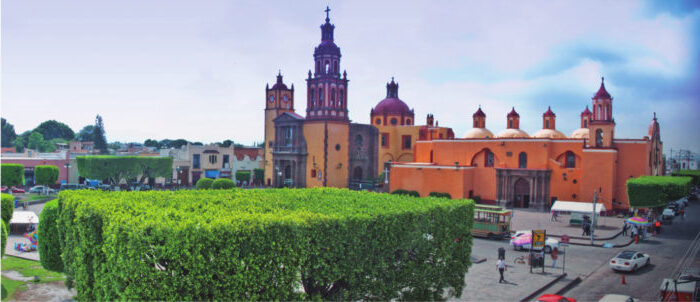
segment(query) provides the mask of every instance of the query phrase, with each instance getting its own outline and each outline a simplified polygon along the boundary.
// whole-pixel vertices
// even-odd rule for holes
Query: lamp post
[[[177,188],[179,191],[180,187],[180,176],[181,170],[182,170],[180,166],[177,166],[176,169],[177,173],[176,176]]]
[[[67,175],[66,182],[67,184],[70,183],[70,169],[69,171],[70,166],[70,162],[66,162],[64,166],[65,166],[67,174],[65,175]]]

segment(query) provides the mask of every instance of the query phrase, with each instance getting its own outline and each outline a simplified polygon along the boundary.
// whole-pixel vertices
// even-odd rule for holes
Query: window
[[[584,128],[588,128],[588,120],[586,119],[584,119]]]
[[[486,150],[485,155],[485,167],[493,167],[494,165],[494,155],[490,150]]]
[[[323,102],[323,88],[319,88],[318,91],[318,106],[322,106]]]
[[[334,67],[333,71],[337,73],[339,68],[338,67],[338,62],[336,61],[334,61]]]
[[[340,151],[341,148],[340,144],[336,144],[335,147],[335,149],[336,151]]]
[[[209,161],[212,165],[213,164],[217,163],[217,155],[209,155]]]
[[[335,90],[336,89],[332,88],[330,98],[330,105],[333,106],[334,106],[335,100]]]
[[[378,125],[382,124],[381,123],[381,119],[377,118],[379,119],[376,119],[375,123]]]
[[[291,127],[284,127],[283,130],[285,134],[284,139],[284,145],[286,146],[290,146],[292,145],[293,137],[293,128]]]
[[[412,123],[411,119],[407,119],[406,121],[406,125],[411,125],[411,121]]]
[[[330,65],[328,61],[326,61],[325,64],[325,73],[328,74],[330,70]]]
[[[357,135],[355,138],[355,144],[357,147],[361,147],[363,144],[363,137],[361,135]]]
[[[403,135],[402,138],[402,148],[405,149],[411,149],[411,136],[409,135]]]
[[[200,154],[193,154],[193,161],[192,166],[193,164],[193,169],[200,169]]]
[[[527,167],[527,155],[525,152],[521,152],[519,155],[519,168],[524,169],[528,168]]]
[[[315,103],[315,92],[314,94],[315,90],[312,88],[311,87],[310,94],[311,98],[310,102],[311,100],[311,102],[312,107]]]
[[[549,120],[545,120],[545,128],[548,129],[550,128],[550,122]]]
[[[338,99],[337,107],[338,105],[338,107],[342,107],[343,101],[343,90],[341,90],[343,89],[339,90]]]
[[[396,125],[397,123],[397,119],[393,118],[392,118],[390,122],[392,125]]]
[[[312,169],[310,173],[311,177],[314,178],[316,177],[316,169]]]
[[[478,128],[478,123],[475,119],[473,122],[473,128]]]
[[[566,153],[566,165],[564,165],[568,168],[575,168],[575,157],[574,153],[569,151],[569,152]]]
[[[595,135],[596,143],[596,147],[602,147],[603,143],[603,133],[602,129],[597,129],[596,132],[596,137]]]
[[[270,148],[274,147],[273,146],[273,141],[269,141],[268,146]]]
[[[316,73],[319,73],[320,71],[320,61],[316,61]]]
[[[228,168],[230,167],[229,163],[230,157],[228,154],[227,154],[223,155],[222,169],[223,168]]]
[[[432,149],[430,152],[430,160],[431,164],[433,161],[433,157],[434,153]]]
[[[381,146],[384,147],[388,147],[389,145],[389,134],[387,133],[382,133],[381,136]]]

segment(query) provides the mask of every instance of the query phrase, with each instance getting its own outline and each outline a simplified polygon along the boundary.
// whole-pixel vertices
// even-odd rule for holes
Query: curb
[[[551,286],[562,279],[567,276],[567,273],[563,273],[554,279],[524,298],[519,301],[522,302],[529,301],[531,300]]]
[[[477,258],[472,256],[471,259],[470,259],[473,264],[478,264],[486,261],[488,259],[486,258]]]
[[[579,276],[571,281],[561,289],[554,294],[558,295],[562,295],[568,291],[569,290],[578,285],[582,280]]]

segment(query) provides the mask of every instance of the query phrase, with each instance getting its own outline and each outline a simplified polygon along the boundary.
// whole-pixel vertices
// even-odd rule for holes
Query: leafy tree
[[[96,118],[95,124],[93,132],[93,140],[95,149],[100,150],[100,153],[105,154],[109,153],[105,136],[105,132],[102,117],[98,114]]]
[[[264,183],[264,169],[260,168],[257,168],[253,170],[254,175],[254,179],[255,183],[259,185]]]
[[[178,149],[188,144],[188,141],[184,139],[179,139],[172,141],[168,146],[168,148],[174,148]]]
[[[75,134],[71,128],[65,124],[54,120],[50,120],[42,123],[37,127],[33,131],[40,133],[43,135],[44,140],[48,141],[57,138],[65,139],[66,140],[70,140],[74,138]]]
[[[77,133],[75,138],[79,141],[83,142],[84,141],[92,141],[94,137],[93,135],[94,129],[94,125],[87,125]]]
[[[21,136],[17,136],[13,143],[16,152],[20,153],[24,152],[25,147],[25,143],[23,137]]]
[[[262,142],[255,144],[255,145],[260,148],[264,148],[265,147],[265,143],[263,142]]]
[[[4,163],[0,165],[0,183],[8,187],[21,185],[23,181],[22,182],[24,171],[24,166],[21,164],[8,164]]]
[[[226,141],[225,139],[222,143],[218,143],[218,145],[221,147],[225,147],[227,148],[231,146],[234,142],[232,140],[228,139]]]
[[[7,122],[5,118],[1,118],[1,130],[2,134],[1,135],[2,147],[12,147],[13,143],[17,136],[13,125]]]
[[[234,146],[236,148],[242,148],[246,147],[244,145],[239,143],[235,143]]]
[[[236,180],[241,182],[246,181],[250,182],[251,178],[251,171],[247,170],[240,170],[235,172],[235,178]]]
[[[146,139],[144,142],[144,146],[149,147],[161,148],[159,147],[161,146],[160,143],[156,140],[150,139]]]
[[[35,173],[35,177],[36,183],[47,186],[56,184],[59,175],[59,171],[58,167],[51,165],[39,165],[34,168]]]
[[[203,146],[203,143],[201,142],[195,142],[193,143],[192,144],[192,145],[199,146]]]
[[[44,144],[44,139],[42,134],[38,132],[32,132],[29,137],[28,139],[27,148],[40,151],[40,148],[43,148]]]
[[[146,178],[167,177],[172,176],[172,167],[173,159],[170,157],[151,157],[129,156],[77,156],[78,170],[81,176],[91,179],[107,179],[113,184],[118,184],[123,180],[136,179],[140,177],[139,184],[143,184]]]

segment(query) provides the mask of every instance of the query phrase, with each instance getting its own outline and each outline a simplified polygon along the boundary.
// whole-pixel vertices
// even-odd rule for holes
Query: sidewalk
[[[515,231],[520,230],[541,229],[545,229],[548,235],[557,235],[555,236],[567,235],[571,237],[582,237],[582,229],[580,225],[569,225],[570,215],[565,215],[559,214],[557,222],[551,221],[551,213],[525,209],[513,209],[513,217],[511,221],[511,230]],[[601,216],[596,218],[598,222],[594,232],[594,238],[606,238],[611,237],[620,232],[626,218],[622,218]]]

